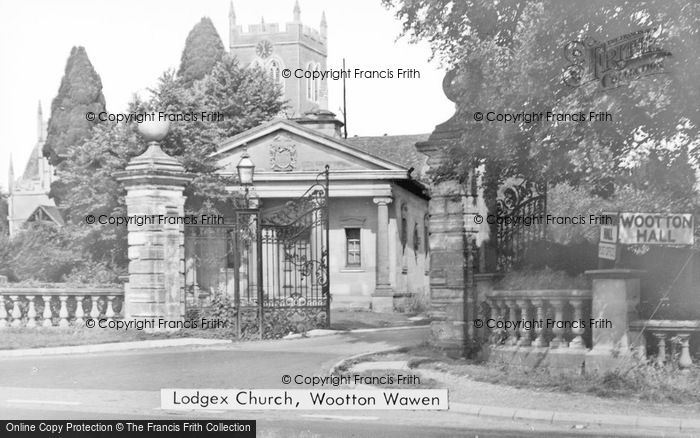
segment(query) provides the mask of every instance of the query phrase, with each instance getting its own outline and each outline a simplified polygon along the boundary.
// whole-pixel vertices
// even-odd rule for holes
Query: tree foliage
[[[9,213],[8,208],[8,199],[5,193],[0,192],[0,235],[5,235],[9,233],[9,229],[8,216]]]
[[[182,80],[184,84],[188,86],[210,73],[213,68],[221,59],[225,53],[223,44],[210,18],[204,16],[200,22],[196,24],[188,34],[183,52],[182,52],[180,65],[177,74],[178,78]]]
[[[384,4],[393,8],[404,24],[404,33],[417,40],[429,40],[436,56],[446,66],[460,71],[453,94],[457,105],[458,119],[464,123],[464,139],[450,151],[454,156],[436,176],[465,178],[475,165],[487,163],[498,175],[486,180],[499,181],[516,174],[535,179],[545,179],[554,184],[565,182],[584,187],[603,196],[611,196],[615,190],[628,186],[655,192],[664,197],[692,198],[693,169],[686,162],[700,158],[700,68],[700,4],[687,0],[660,0],[613,2],[598,0],[572,3],[552,0],[522,1],[467,0],[456,2],[445,0],[384,0]],[[563,57],[566,43],[590,37],[602,42],[641,29],[660,25],[659,44],[673,55],[665,60],[666,74],[647,76],[611,90],[601,91],[595,81],[573,89],[562,82],[562,72],[570,63]],[[572,113],[610,112],[613,122],[533,122],[503,123],[474,121],[474,113],[501,113],[539,112]]]
[[[213,199],[227,199],[231,196],[223,190],[227,181],[216,172],[216,163],[209,158],[223,139],[233,136],[272,118],[284,108],[281,89],[270,77],[257,67],[242,68],[235,57],[224,55],[208,75],[190,86],[182,83],[170,72],[163,73],[156,89],[152,90],[154,97],[147,105],[151,110],[172,113],[190,113],[198,115],[197,121],[171,124],[171,133],[163,140],[163,148],[166,153],[178,157],[188,172],[196,174],[195,180],[186,190],[192,202],[206,198]],[[205,113],[211,115],[216,114],[218,122],[202,117]]]
[[[86,120],[86,113],[91,112],[97,114],[105,110],[105,99],[102,92],[102,83],[100,77],[93,67],[83,46],[73,47],[67,61],[64,74],[58,92],[51,105],[51,116],[48,123],[47,136],[43,151],[53,165],[57,164],[69,154],[71,149],[81,144],[86,138],[90,137],[94,124]]]
[[[132,100],[128,112],[144,113],[152,111],[173,114],[197,114],[197,121],[172,123],[169,135],[160,143],[165,152],[178,158],[188,172],[195,174],[195,179],[186,189],[187,209],[196,210],[206,201],[231,202],[232,196],[224,190],[232,181],[216,173],[216,163],[208,157],[222,140],[255,126],[279,113],[282,107],[280,88],[258,69],[244,69],[232,58],[225,56],[219,61],[210,74],[190,85],[180,82],[172,71],[163,73],[149,101]],[[80,266],[89,270],[97,264],[100,269],[107,267],[117,274],[126,267],[126,228],[100,224],[86,225],[84,219],[86,215],[126,216],[125,189],[113,176],[116,171],[124,170],[130,159],[144,151],[147,145],[136,131],[137,125],[102,123],[96,128],[91,138],[72,150],[62,165],[57,170],[57,177],[67,189],[60,205],[64,210],[70,227],[82,230],[76,235],[85,256]],[[202,120],[202,112],[221,112],[224,120],[218,122]]]
[[[4,258],[4,274],[8,275],[10,279],[19,281],[34,280],[44,282],[62,281],[80,262],[82,254],[71,233],[67,230],[60,229],[52,225],[36,223],[31,225],[25,230],[8,242],[6,254],[0,254],[0,258]]]

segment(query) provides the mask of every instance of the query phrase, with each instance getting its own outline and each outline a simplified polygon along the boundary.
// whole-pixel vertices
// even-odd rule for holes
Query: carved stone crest
[[[269,146],[270,158],[270,166],[273,171],[292,171],[296,168],[297,158],[296,148],[294,142],[286,136],[277,135]]]

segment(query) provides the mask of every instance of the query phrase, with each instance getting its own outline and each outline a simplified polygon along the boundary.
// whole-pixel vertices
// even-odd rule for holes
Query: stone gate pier
[[[127,214],[131,217],[139,216],[146,220],[142,226],[129,222],[128,229],[129,282],[125,285],[124,310],[124,319],[160,320],[182,320],[184,316],[184,225],[179,221],[163,221],[167,217],[184,217],[184,188],[193,178],[176,159],[163,152],[159,143],[168,133],[169,122],[144,122],[139,125],[139,131],[148,142],[147,151],[131,160],[124,171],[116,172],[115,177],[125,186],[127,193],[126,198]],[[158,330],[157,326],[151,330]]]

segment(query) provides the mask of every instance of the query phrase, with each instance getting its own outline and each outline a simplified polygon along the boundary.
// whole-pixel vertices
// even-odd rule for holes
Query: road
[[[447,411],[193,411],[164,411],[160,409],[160,388],[302,388],[298,385],[283,385],[282,375],[327,375],[328,370],[341,359],[355,354],[395,347],[416,345],[426,341],[429,332],[424,326],[405,330],[395,330],[367,333],[350,333],[309,339],[251,342],[212,347],[184,347],[110,353],[0,359],[0,417],[7,419],[233,419],[257,419],[259,436],[284,437],[406,437],[519,436],[625,436],[623,430],[575,430],[569,425],[551,425],[478,418]],[[640,431],[636,431],[626,436],[641,436]]]

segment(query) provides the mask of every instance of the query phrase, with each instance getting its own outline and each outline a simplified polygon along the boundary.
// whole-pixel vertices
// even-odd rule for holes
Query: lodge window
[[[361,249],[360,228],[345,228],[346,246],[346,265],[349,266],[357,267],[361,266]]]
[[[429,214],[426,213],[424,216],[423,229],[423,233],[424,239],[423,237],[424,245],[424,252],[427,258],[429,251]]]

